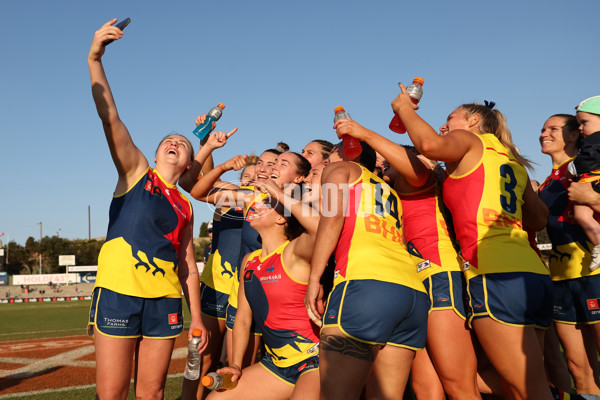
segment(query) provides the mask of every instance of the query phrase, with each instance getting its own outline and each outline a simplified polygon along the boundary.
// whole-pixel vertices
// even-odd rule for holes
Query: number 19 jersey
[[[523,228],[522,221],[523,194],[527,184],[528,176],[525,168],[507,148],[492,134],[481,134],[477,137],[482,141],[484,150],[481,160],[472,170],[460,176],[448,175],[444,183],[443,200],[452,213],[456,235],[461,247],[462,256],[467,261],[462,265],[466,278],[488,273],[517,272],[528,272],[549,275],[548,269],[530,246],[527,233]]]

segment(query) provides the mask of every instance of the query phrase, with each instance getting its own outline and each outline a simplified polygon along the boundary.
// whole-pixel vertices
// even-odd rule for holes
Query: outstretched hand
[[[123,31],[113,25],[118,21],[114,18],[104,24],[100,29],[95,32],[91,47],[88,56],[88,61],[96,61],[100,60],[104,53],[105,49],[104,42],[107,40],[119,40],[123,35]]]
[[[237,132],[238,128],[234,128],[234,129],[227,133],[219,131],[213,132],[209,137],[205,145],[208,146],[214,150],[215,149],[223,147],[227,142],[228,139],[236,132]]]
[[[232,158],[224,163],[223,166],[225,170],[229,171],[231,170],[238,171],[244,168],[246,164],[247,156],[248,155],[237,155]]]

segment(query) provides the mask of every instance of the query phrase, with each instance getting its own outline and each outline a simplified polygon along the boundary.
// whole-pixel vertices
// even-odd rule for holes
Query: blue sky
[[[260,152],[283,139],[296,152],[313,139],[337,140],[332,127],[333,109],[340,104],[360,123],[403,145],[409,137],[391,132],[387,127],[392,115],[390,103],[397,93],[397,81],[410,82],[414,76],[424,76],[425,82],[420,114],[437,129],[455,107],[465,102],[491,100],[507,115],[509,126],[522,153],[538,164],[531,177],[542,181],[551,169],[551,160],[539,152],[538,136],[545,119],[555,113],[572,113],[577,102],[600,93],[600,53],[598,49],[600,4],[597,0],[528,2],[508,0],[494,2],[472,1],[248,1],[30,1],[1,1],[0,88],[0,174],[3,184],[0,197],[0,230],[22,245],[30,235],[38,240],[41,221],[44,236],[60,235],[69,239],[88,238],[88,205],[91,211],[91,237],[105,236],[108,220],[108,210],[117,177],[91,96],[86,58],[94,31],[111,18],[132,18],[123,39],[109,46],[103,61],[121,115],[135,142],[152,163],[154,151],[161,137],[175,130],[193,140],[193,119],[221,101],[227,106],[218,125],[221,130],[239,129],[226,147],[214,153],[217,164],[238,153]],[[211,220],[212,210],[206,204],[193,200],[198,234],[199,222]]]

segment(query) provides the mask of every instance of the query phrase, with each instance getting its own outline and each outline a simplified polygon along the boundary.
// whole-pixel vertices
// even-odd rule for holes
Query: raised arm
[[[111,26],[118,20],[114,19],[104,24],[95,34],[88,56],[88,60],[93,98],[97,109],[98,114],[101,120],[111,155],[119,176],[116,192],[117,195],[127,190],[134,180],[138,178],[148,166],[148,162],[142,153],[135,145],[127,129],[118,114],[116,105],[102,64],[101,59],[105,52],[104,41],[110,39],[117,40],[121,38],[123,33],[119,28]]]
[[[394,143],[380,135],[364,127],[353,120],[349,119],[342,119],[337,121],[334,126],[339,138],[346,134],[354,137],[369,144],[373,149],[384,157],[399,173],[403,175],[410,185],[417,187],[423,186],[429,178],[431,172],[417,157],[416,155],[408,151],[403,147]]]
[[[247,155],[238,155],[224,163],[219,165],[201,177],[196,183],[191,190],[190,193],[194,198],[215,204],[219,202],[221,198],[225,197],[227,199],[242,200],[245,195],[242,191],[238,192],[232,187],[228,187],[224,190],[217,188],[217,190],[211,193],[219,179],[225,172],[232,170],[238,171],[244,167],[246,163]]]
[[[468,153],[474,151],[476,146],[480,146],[480,142],[471,132],[464,130],[455,130],[445,135],[438,135],[436,131],[415,112],[418,107],[413,103],[408,95],[404,86],[400,83],[401,92],[392,102],[392,109],[402,120],[413,143],[420,153],[432,160],[451,162],[458,162]]]
[[[214,168],[212,153],[215,149],[223,147],[227,142],[227,140],[238,130],[235,127],[233,130],[227,133],[218,131],[213,133],[203,142],[201,142],[201,147],[194,157],[194,161],[192,167],[183,174],[179,180],[179,185],[186,191],[190,193],[196,183],[202,174],[206,174]],[[203,123],[205,119],[206,115],[202,115],[195,118],[196,125]]]

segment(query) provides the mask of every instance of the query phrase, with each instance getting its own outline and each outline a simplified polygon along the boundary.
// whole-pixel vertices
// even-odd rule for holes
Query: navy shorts
[[[427,319],[430,306],[427,294],[399,284],[373,280],[351,280],[340,283],[334,287],[329,297],[323,319],[323,328],[336,327],[349,337],[360,342],[376,345],[390,345],[415,349],[421,349],[425,347],[427,334]]]
[[[462,271],[443,271],[435,274],[422,281],[428,293],[431,304],[431,311],[440,310],[454,310],[462,319],[466,319],[466,304],[468,297],[466,290],[466,284]]]
[[[226,309],[228,305],[229,293],[224,293],[218,291],[203,283],[201,285],[201,309],[202,313],[210,317],[221,319],[226,319]]]
[[[95,325],[97,330],[107,336],[122,338],[133,338],[142,336],[149,338],[173,338],[179,336],[183,330],[182,299],[165,297],[155,298],[144,298],[120,294],[105,288],[96,288],[93,293],[88,326]]]
[[[319,367],[319,358],[318,354],[310,357],[294,365],[287,367],[279,367],[274,364],[271,355],[267,353],[260,362],[261,365],[280,379],[291,385],[295,385],[300,376],[311,371],[318,371]]]
[[[485,274],[473,277],[467,282],[469,298],[469,325],[473,319],[488,317],[505,324],[517,326],[532,326],[540,328],[548,328],[552,321],[553,287],[551,279],[549,275],[521,272],[513,272],[509,273],[499,273]]]
[[[232,306],[231,304],[228,304],[226,312],[226,328],[231,331],[233,330],[237,308]],[[260,330],[257,326],[254,319],[253,318],[251,326],[250,333],[256,335],[261,335]]]
[[[574,324],[578,323],[591,324],[596,323],[600,321],[600,275],[593,275],[579,278],[559,281],[554,281],[554,310],[553,317],[555,321],[561,323]]]

